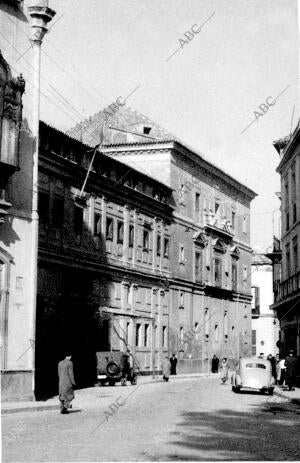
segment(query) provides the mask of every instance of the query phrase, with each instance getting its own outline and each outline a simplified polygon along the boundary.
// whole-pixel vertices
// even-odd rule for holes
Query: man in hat
[[[71,355],[67,354],[64,360],[60,361],[58,365],[59,387],[59,398],[61,406],[60,407],[60,413],[64,414],[68,413],[68,408],[71,408],[71,402],[74,398],[74,393],[73,388],[75,385],[73,370],[73,364],[71,360]]]
[[[285,380],[286,384],[288,387],[289,391],[295,390],[294,386],[296,381],[297,360],[297,359],[294,355],[294,351],[290,350],[288,355],[285,359],[286,372],[285,376]]]

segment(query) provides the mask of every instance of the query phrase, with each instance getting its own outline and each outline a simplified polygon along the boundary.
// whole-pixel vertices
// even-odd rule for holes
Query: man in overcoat
[[[72,408],[70,406],[71,402],[74,398],[74,392],[73,388],[76,384],[75,383],[73,369],[73,363],[71,360],[71,355],[66,355],[65,359],[59,362],[58,366],[59,386],[59,398],[61,406],[60,407],[60,412],[63,414],[68,413],[68,408]]]
[[[173,353],[171,359],[170,357],[171,371],[171,375],[176,375],[177,373],[176,374],[177,359],[175,355],[175,353]]]
[[[289,391],[294,390],[295,382],[296,382],[297,364],[298,363],[297,359],[294,355],[294,351],[290,350],[288,355],[285,359],[286,372],[285,381],[289,389]]]

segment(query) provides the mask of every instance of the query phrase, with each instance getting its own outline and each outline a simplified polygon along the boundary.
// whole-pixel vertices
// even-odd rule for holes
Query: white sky
[[[279,175],[274,171],[280,159],[271,142],[289,133],[294,105],[293,129],[299,117],[299,104],[297,6],[297,0],[74,0],[50,0],[49,4],[57,13],[53,21],[53,28],[43,41],[42,73],[82,116],[74,112],[60,101],[60,105],[73,120],[42,97],[41,118],[61,129],[69,128],[82,118],[93,114],[114,101],[119,96],[126,97],[136,86],[141,85],[128,101],[128,105],[138,110],[160,124],[183,141],[200,151],[210,160],[257,192],[259,196],[252,204],[252,246],[259,246],[263,252],[272,242],[272,211],[280,206],[274,192],[279,191]],[[274,98],[289,86],[267,113],[242,134],[242,130],[254,119],[254,111],[270,96]],[[165,60],[179,47],[179,38],[195,24],[202,24],[215,13],[196,36],[168,61]],[[43,83],[44,90],[54,99],[49,86]],[[29,46],[24,41],[24,51]]]

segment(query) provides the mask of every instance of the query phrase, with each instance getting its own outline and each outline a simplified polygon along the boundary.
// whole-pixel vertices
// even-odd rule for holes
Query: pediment
[[[199,231],[200,232],[196,232],[193,236],[193,239],[195,243],[201,246],[205,247],[207,244],[207,240],[205,234],[203,232]]]

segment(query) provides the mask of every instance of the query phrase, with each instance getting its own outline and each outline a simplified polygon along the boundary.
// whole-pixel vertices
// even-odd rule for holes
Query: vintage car
[[[231,378],[232,390],[234,392],[238,392],[242,389],[251,390],[257,390],[268,393],[269,395],[273,395],[273,392],[275,384],[275,379],[272,375],[272,369],[270,361],[266,359],[256,358],[241,358],[238,365],[236,370],[233,374]]]
[[[126,385],[128,379],[134,386],[137,382],[137,376],[135,367],[130,369],[129,358],[129,354],[118,351],[110,351],[108,352],[96,352],[97,362],[97,373],[98,385],[104,385],[107,383],[111,386],[115,385],[116,382],[121,382],[122,385]]]

